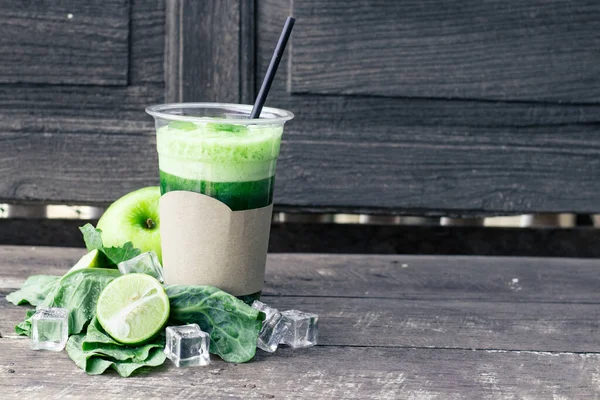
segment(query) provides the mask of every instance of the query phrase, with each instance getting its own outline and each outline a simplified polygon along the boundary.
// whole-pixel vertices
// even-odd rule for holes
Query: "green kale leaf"
[[[136,370],[143,367],[162,365],[166,358],[163,352],[165,344],[164,334],[157,337],[150,342],[135,346],[127,346],[115,341],[104,331],[95,317],[89,325],[85,334],[72,335],[69,339],[66,349],[69,356],[79,367],[91,375],[101,374],[111,367],[124,377],[130,376]]]
[[[16,305],[21,305],[28,304],[35,306],[41,304],[61,277],[60,276],[42,275],[32,275],[25,281],[20,290],[13,292],[6,296],[6,300]]]
[[[246,304],[232,295],[212,286],[169,285],[165,287],[170,303],[171,312],[170,321],[175,324],[197,323],[202,330],[210,334],[210,352],[218,355],[224,360],[229,362],[242,363],[250,360],[255,356],[257,339],[264,319],[264,314]]]
[[[45,298],[38,306],[41,307],[57,307],[69,309],[69,334],[79,334],[87,324],[96,315],[96,303],[101,292],[111,281],[120,276],[119,270],[100,268],[86,268],[73,271],[66,274],[56,282],[49,293]],[[31,316],[28,316],[26,320],[15,327],[17,334],[31,336]]]

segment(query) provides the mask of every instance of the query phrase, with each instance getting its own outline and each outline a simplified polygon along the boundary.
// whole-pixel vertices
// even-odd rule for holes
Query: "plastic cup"
[[[185,262],[195,264],[193,276],[187,278],[181,276],[182,266],[174,261],[175,256],[191,252],[190,243],[164,241],[164,234],[179,235],[184,238],[196,232],[163,232],[162,225],[174,226],[172,222],[163,218],[186,218],[171,211],[167,213],[162,211],[164,196],[169,192],[184,191],[198,193],[215,199],[224,204],[233,212],[251,214],[253,210],[257,210],[272,206],[276,164],[285,122],[293,118],[293,114],[288,111],[267,107],[263,108],[260,119],[249,119],[252,106],[247,105],[212,103],[181,103],[150,106],[145,111],[154,117],[156,126],[161,194],[161,234],[163,238],[163,259],[166,283],[209,284],[225,289],[236,287],[237,276],[227,276],[228,269],[226,265],[221,268],[223,274],[213,270],[205,261],[207,257],[214,261],[215,254],[222,250],[207,245],[207,254],[194,249],[194,259],[185,258]],[[225,258],[243,260],[243,255],[230,254],[234,249],[229,248],[222,258],[213,263],[217,266]],[[231,293],[248,301],[260,297],[260,290],[252,293]],[[256,265],[251,266],[254,275],[261,274],[264,278],[264,264],[266,260],[266,247],[259,257],[262,261],[262,271],[257,270]],[[261,232],[253,232],[253,236],[266,235],[260,243],[268,243],[269,230],[263,220]],[[220,224],[200,214],[198,224]],[[226,228],[234,231],[238,229],[249,230],[244,226]],[[211,277],[205,281],[201,278],[204,274]],[[202,229],[211,230],[212,226],[202,226]],[[238,275],[244,276],[244,271],[237,271]],[[197,243],[198,248],[204,243]]]

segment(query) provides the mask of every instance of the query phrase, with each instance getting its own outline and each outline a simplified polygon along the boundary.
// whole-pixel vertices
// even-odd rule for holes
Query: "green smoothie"
[[[146,111],[155,118],[161,194],[161,219],[160,223],[165,284],[210,285],[221,288],[250,304],[260,296],[263,287],[272,209],[276,164],[279,153],[284,124],[294,117],[290,111],[264,107],[259,118],[250,119],[252,105],[205,103],[173,103],[148,107]],[[211,197],[231,208],[232,213],[201,196],[196,193]]]
[[[246,126],[221,123],[198,123],[173,121],[157,130],[157,147],[159,155],[160,183],[162,194],[177,190],[194,191],[218,199],[235,211],[246,210],[268,206],[272,203],[275,170],[283,128],[279,126]]]

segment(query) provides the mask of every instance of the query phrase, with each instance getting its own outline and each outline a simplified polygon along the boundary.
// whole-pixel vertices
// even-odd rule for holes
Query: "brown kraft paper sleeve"
[[[212,285],[236,296],[251,294],[262,291],[272,212],[272,205],[256,209],[241,211],[232,211],[227,205],[206,195],[187,191],[174,191],[164,194],[160,199],[160,227],[165,284]]]

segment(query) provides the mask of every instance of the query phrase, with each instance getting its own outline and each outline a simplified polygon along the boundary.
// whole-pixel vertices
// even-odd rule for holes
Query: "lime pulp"
[[[131,345],[142,343],[156,335],[165,324],[169,316],[170,307],[168,298],[163,287],[158,280],[148,275],[135,273],[121,276],[108,284],[100,294],[97,305],[97,318],[104,330],[118,342]]]

